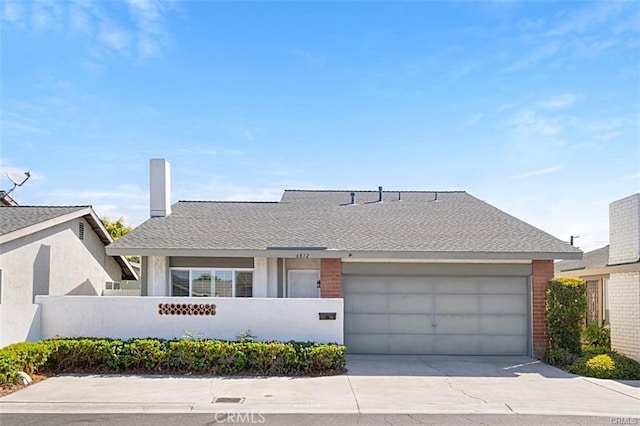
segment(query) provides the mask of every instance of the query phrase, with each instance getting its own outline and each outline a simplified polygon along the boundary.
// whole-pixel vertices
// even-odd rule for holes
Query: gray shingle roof
[[[136,249],[215,249],[263,250],[269,247],[325,247],[336,250],[368,251],[475,252],[580,253],[576,249],[548,234],[511,216],[465,192],[439,192],[436,202],[434,192],[403,191],[399,202],[397,191],[384,191],[383,203],[377,203],[378,191],[356,191],[356,205],[349,205],[351,191],[286,191],[280,202],[204,202],[182,201],[172,205],[172,214],[165,218],[151,218],[109,247],[117,249],[130,249],[133,255]]]
[[[42,222],[87,208],[89,206],[2,206],[0,209],[0,235],[7,234]]]
[[[567,260],[558,262],[554,265],[556,274],[560,274],[564,271],[598,268],[603,268],[607,266],[609,261],[609,245],[589,252],[584,253],[581,260]]]

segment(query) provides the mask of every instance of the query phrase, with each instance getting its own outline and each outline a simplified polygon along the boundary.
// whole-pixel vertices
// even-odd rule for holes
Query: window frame
[[[169,267],[170,289],[171,297],[175,297],[204,298],[201,296],[193,296],[193,272],[207,272],[211,273],[211,277],[212,285],[215,281],[215,273],[218,272],[230,271],[232,276],[232,293],[231,297],[219,296],[217,297],[231,298],[236,298],[236,272],[252,272],[252,297],[241,297],[244,298],[253,298],[253,280],[255,272],[255,268],[211,268],[195,267],[191,268],[187,267]],[[172,270],[188,271],[189,277],[189,296],[173,296]],[[218,296],[208,296],[211,297],[216,297]]]

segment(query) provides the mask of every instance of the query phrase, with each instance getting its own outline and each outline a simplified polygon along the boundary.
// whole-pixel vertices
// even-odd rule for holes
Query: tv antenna
[[[31,176],[29,171],[22,173],[14,171],[10,171],[6,172],[7,178],[13,183],[13,187],[8,191],[4,193],[5,196],[9,195],[15,188],[23,185]]]

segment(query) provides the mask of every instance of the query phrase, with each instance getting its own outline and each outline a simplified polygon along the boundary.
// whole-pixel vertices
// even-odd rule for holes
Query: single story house
[[[15,204],[0,206],[0,317],[2,328],[0,339],[1,346],[17,341],[27,340],[29,329],[38,326],[33,319],[36,312],[35,297],[39,295],[92,295],[99,296],[109,283],[127,279],[137,279],[136,275],[125,257],[120,255],[106,255],[105,247],[114,241],[90,206],[19,206]]]
[[[142,294],[147,296],[289,298],[344,298],[344,341],[350,353],[397,354],[542,355],[549,339],[544,310],[546,284],[553,276],[553,259],[580,259],[582,251],[462,191],[324,191],[286,190],[279,202],[255,202],[181,201],[170,205],[170,166],[163,158],[151,160],[151,218],[106,248],[109,255],[142,255]]]
[[[633,358],[640,361],[640,194],[635,194],[611,203],[609,207],[609,223],[610,245],[585,253],[582,260],[566,260],[555,263],[555,275],[577,277],[586,281],[588,304],[586,318],[587,323],[609,324],[611,331],[611,347]]]

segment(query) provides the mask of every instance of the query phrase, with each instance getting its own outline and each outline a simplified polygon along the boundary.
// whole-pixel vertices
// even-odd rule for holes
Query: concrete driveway
[[[103,413],[140,412],[175,412],[330,413],[426,413],[551,414],[594,415],[620,417],[640,417],[640,381],[620,382],[574,376],[527,357],[364,356],[349,356],[347,375],[309,378],[253,377],[82,375],[65,375],[52,378],[0,399],[0,413],[32,412]]]

